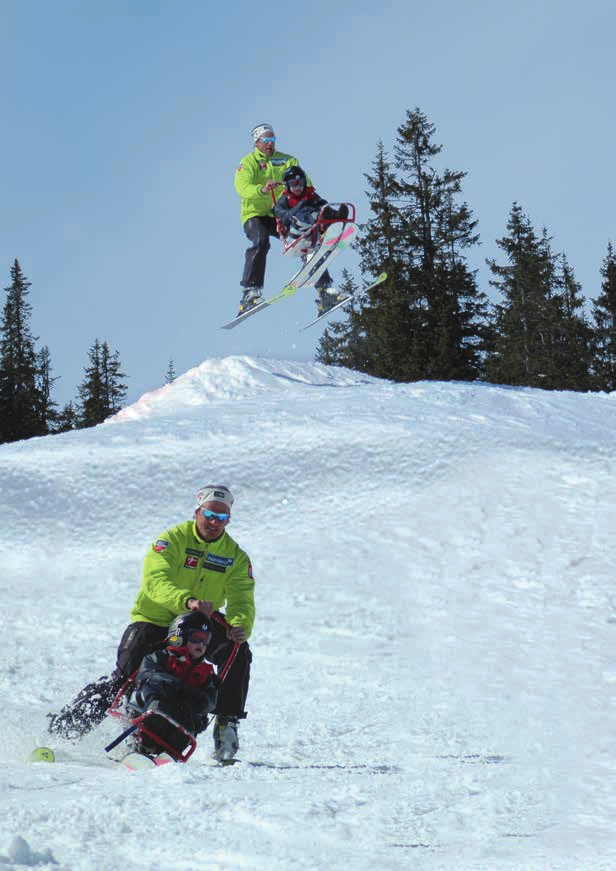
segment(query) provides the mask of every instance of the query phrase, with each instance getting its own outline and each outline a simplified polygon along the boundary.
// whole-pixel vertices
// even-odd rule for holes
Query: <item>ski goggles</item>
[[[211,638],[211,633],[206,632],[202,630],[189,630],[187,636],[187,641],[193,643],[202,643],[207,646]]]
[[[273,137],[260,137],[260,141],[266,143],[274,143],[276,142],[276,138],[275,136]]]
[[[203,516],[207,519],[215,519],[221,522],[229,521],[230,517],[230,513],[219,513],[211,511],[212,510],[202,509],[201,512]]]

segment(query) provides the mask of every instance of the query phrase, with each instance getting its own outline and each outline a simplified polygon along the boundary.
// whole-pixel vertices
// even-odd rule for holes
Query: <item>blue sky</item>
[[[32,284],[33,330],[51,350],[58,403],[74,398],[90,346],[97,337],[118,351],[129,381],[129,401],[162,383],[171,356],[179,374],[210,356],[241,354],[312,360],[322,329],[297,332],[314,314],[309,290],[228,333],[218,327],[236,312],[245,246],[232,178],[240,157],[251,149],[250,127],[265,119],[275,125],[280,148],[297,156],[326,198],[355,201],[360,221],[368,217],[364,173],[369,171],[380,139],[390,151],[407,109],[421,108],[435,126],[441,166],[468,172],[463,194],[478,221],[482,244],[471,256],[483,289],[489,291],[485,258],[500,255],[493,241],[503,235],[512,202],[517,200],[537,228],[548,227],[555,250],[565,252],[588,299],[600,292],[600,268],[609,239],[616,240],[614,153],[616,118],[613,111],[615,61],[611,43],[616,17],[608,2],[472,3],[435,2],[426,8],[395,0],[386,4],[313,2],[279,7],[243,2],[223,5],[200,2],[90,2],[2,0],[1,12],[0,283],[7,287],[11,263],[17,257]],[[276,291],[294,269],[274,241],[269,257],[267,290]],[[336,262],[335,275],[347,264],[359,279],[354,254]]]

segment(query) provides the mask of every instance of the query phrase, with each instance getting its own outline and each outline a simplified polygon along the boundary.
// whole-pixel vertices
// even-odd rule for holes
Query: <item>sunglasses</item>
[[[209,643],[211,636],[209,633],[199,630],[190,630],[187,636],[187,640],[192,643],[202,643],[206,645]]]
[[[219,513],[211,511],[212,510],[202,509],[201,512],[203,516],[207,519],[215,519],[221,522],[227,522],[230,518],[230,513]]]
[[[275,143],[276,141],[276,137],[261,137],[260,140],[261,141],[265,143]]]

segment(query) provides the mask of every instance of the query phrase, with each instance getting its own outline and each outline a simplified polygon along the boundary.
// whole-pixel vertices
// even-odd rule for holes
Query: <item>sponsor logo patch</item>
[[[186,556],[184,567],[191,569],[196,569],[199,563],[199,557],[195,556]]]
[[[224,573],[228,567],[232,567],[234,563],[234,559],[229,557],[225,557],[215,554],[207,554],[203,562],[203,566],[206,570]]]
[[[237,168],[237,172],[241,171],[243,168],[243,164],[240,164]]]
[[[249,578],[254,580],[253,569],[251,561],[249,561],[248,564],[248,576]]]
[[[169,541],[160,539],[155,542],[154,547],[155,551],[159,553],[165,550],[169,547]]]
[[[260,161],[259,164],[259,168],[262,170],[266,170],[268,165],[266,161]]]

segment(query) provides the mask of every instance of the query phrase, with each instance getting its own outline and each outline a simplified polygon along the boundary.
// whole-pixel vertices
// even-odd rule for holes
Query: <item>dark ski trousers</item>
[[[243,228],[245,234],[252,244],[246,251],[243,276],[240,283],[243,288],[252,287],[263,288],[264,285],[267,255],[270,248],[269,236],[278,237],[276,222],[273,216],[255,216],[246,221]]]
[[[264,288],[267,255],[270,249],[270,237],[279,237],[275,218],[271,216],[256,216],[247,220],[244,224],[244,230],[245,234],[252,244],[245,252],[245,261],[243,275],[240,285],[245,288],[255,287],[260,289]],[[333,282],[327,269],[317,281],[315,288],[332,286]]]
[[[124,679],[128,679],[139,667],[144,656],[161,646],[167,634],[167,627],[159,627],[149,623],[139,622],[128,625],[118,646],[116,674],[121,673]],[[248,643],[244,642],[239,647],[236,657],[219,690],[217,706],[214,713],[241,718],[246,716],[245,705],[249,685],[252,656]],[[206,659],[218,666],[220,671],[225,665],[232,651],[233,643],[227,639],[225,626],[212,619],[212,638],[206,652]]]

